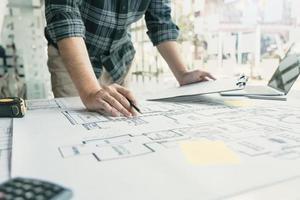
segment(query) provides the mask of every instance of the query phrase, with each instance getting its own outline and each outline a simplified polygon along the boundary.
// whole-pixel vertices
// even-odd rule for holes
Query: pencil
[[[142,114],[141,110],[130,100],[127,98],[127,99],[130,104],[130,106],[134,108],[138,113]]]

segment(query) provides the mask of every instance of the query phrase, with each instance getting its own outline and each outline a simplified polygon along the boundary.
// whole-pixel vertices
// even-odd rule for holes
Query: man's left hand
[[[180,86],[181,86],[193,83],[199,82],[212,80],[216,80],[216,78],[214,77],[209,73],[205,71],[199,70],[194,70],[192,71],[184,72],[179,81]]]

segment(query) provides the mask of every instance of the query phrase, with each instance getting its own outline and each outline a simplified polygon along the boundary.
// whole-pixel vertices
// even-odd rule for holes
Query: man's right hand
[[[110,115],[114,117],[117,117],[123,115],[127,117],[136,116],[137,114],[131,106],[129,100],[134,104],[136,105],[136,102],[134,97],[132,93],[127,89],[117,84],[113,84],[111,85],[102,87],[101,89],[88,95],[88,96],[82,99],[83,102],[88,109],[92,111],[96,111],[101,113],[105,113]]]
[[[72,37],[63,39],[58,42],[59,52],[63,59],[65,65],[74,83],[85,106],[90,110],[108,114],[114,116],[119,116],[123,115],[127,117],[134,116],[137,114],[130,105],[129,100],[134,104],[136,104],[135,99],[130,91],[120,85],[114,84],[101,88],[95,75],[91,64],[86,46],[83,38],[77,37]]]

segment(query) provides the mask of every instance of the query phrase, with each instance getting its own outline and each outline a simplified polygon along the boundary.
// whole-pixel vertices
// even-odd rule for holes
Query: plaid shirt
[[[46,14],[47,26],[45,29],[45,34],[50,44],[57,47],[57,43],[60,39],[71,37],[84,37],[91,62],[96,76],[99,77],[104,67],[111,76],[114,81],[118,80],[128,71],[128,67],[134,58],[135,52],[131,39],[130,32],[130,25],[140,19],[145,15],[146,24],[148,29],[148,35],[155,46],[162,42],[166,41],[177,40],[179,33],[179,28],[172,22],[171,15],[170,0],[46,0]]]

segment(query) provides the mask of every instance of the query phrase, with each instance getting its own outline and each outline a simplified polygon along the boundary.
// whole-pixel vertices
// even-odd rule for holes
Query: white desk
[[[300,182],[300,106],[297,100],[300,94],[296,92],[289,96],[288,102],[280,102],[253,100],[222,98],[214,96],[202,97],[192,104],[166,103],[142,107],[149,114],[163,110],[166,114],[158,113],[155,117],[143,116],[137,119],[126,120],[122,119],[112,122],[98,115],[84,112],[78,99],[71,99],[35,102],[31,106],[36,109],[29,111],[24,119],[14,120],[14,146],[12,168],[12,176],[26,176],[40,178],[56,182],[72,188],[75,193],[75,199],[170,199],[174,200],[205,199],[299,199],[298,187]],[[222,141],[240,157],[240,165],[231,165],[195,166],[188,163],[177,143],[181,141],[201,138]],[[154,128],[151,124],[162,123]],[[219,104],[225,100],[226,106]],[[216,101],[216,103],[206,103],[210,101]],[[39,109],[45,107],[49,109]]]

